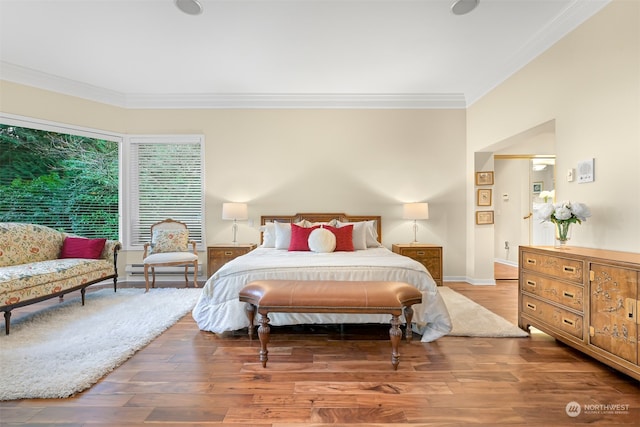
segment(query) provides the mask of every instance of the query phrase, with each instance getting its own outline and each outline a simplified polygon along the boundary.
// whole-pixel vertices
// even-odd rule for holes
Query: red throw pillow
[[[354,251],[353,238],[353,225],[346,225],[339,228],[334,227],[330,226],[324,226],[329,230],[336,236],[336,246],[335,251]]]
[[[76,237],[66,237],[63,243],[60,258],[73,258],[96,259],[100,258],[106,242],[105,238],[92,239]]]
[[[309,234],[315,229],[320,227],[318,226],[310,227],[308,228],[302,227],[292,223],[291,226],[291,237],[290,244],[288,250],[291,251],[311,251],[308,244]]]

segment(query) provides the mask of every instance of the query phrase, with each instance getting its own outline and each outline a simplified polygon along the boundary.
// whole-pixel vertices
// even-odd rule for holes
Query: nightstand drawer
[[[248,252],[245,248],[229,248],[225,249],[211,249],[211,256],[217,259],[226,259],[227,261],[235,258]]]
[[[443,272],[442,247],[440,246],[427,244],[392,244],[392,252],[411,258],[425,266],[438,286],[442,286]]]
[[[207,246],[207,272],[209,277],[225,264],[239,256],[246,254],[258,246],[255,244],[241,244],[237,245],[217,244],[219,245]]]

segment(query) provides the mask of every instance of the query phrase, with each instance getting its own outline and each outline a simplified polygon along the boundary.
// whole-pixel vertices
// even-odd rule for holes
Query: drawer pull
[[[572,293],[567,291],[563,291],[563,295],[564,297],[573,298],[571,299],[575,298],[575,295]]]
[[[562,321],[563,323],[570,326],[575,327],[575,321],[572,320],[564,317],[563,316]]]
[[[536,305],[528,302],[526,304],[527,308],[528,308],[534,311],[536,310]]]
[[[531,280],[527,280],[526,283],[528,286],[535,287],[537,286],[536,282]]]
[[[233,252],[231,251],[226,251],[224,252],[225,256],[229,256],[233,255]]]
[[[563,271],[566,272],[571,273],[575,273],[576,269],[575,267],[567,266],[563,266]]]
[[[535,259],[527,258],[527,264],[535,265],[537,264],[537,260]]]
[[[417,251],[416,253],[418,254],[416,255],[423,256],[425,255],[425,252],[423,251]]]

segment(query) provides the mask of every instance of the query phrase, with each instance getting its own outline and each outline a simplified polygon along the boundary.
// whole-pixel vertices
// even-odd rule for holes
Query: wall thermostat
[[[585,183],[594,181],[594,159],[588,159],[578,163],[577,171],[578,179],[578,183]]]

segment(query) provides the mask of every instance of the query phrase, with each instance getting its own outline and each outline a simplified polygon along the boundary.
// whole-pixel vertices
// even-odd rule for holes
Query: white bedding
[[[423,303],[414,306],[414,330],[422,335],[422,342],[430,342],[450,332],[452,325],[449,314],[433,279],[424,266],[413,259],[396,254],[385,248],[373,248],[351,252],[318,253],[299,251],[293,252],[269,248],[258,248],[227,263],[209,278],[192,313],[200,329],[217,333],[241,329],[250,325],[244,310],[246,305],[238,300],[239,291],[247,284],[255,280],[273,280],[282,279],[305,280],[380,281],[397,281],[412,284],[423,292]],[[270,313],[269,317],[272,325],[355,323],[389,323],[390,315],[372,314]]]

